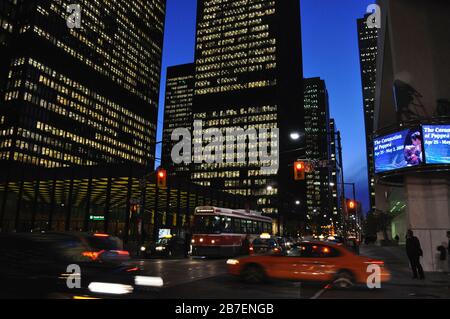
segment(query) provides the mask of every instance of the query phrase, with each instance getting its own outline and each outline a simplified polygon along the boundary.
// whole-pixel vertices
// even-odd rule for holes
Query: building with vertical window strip
[[[192,111],[194,86],[194,78],[195,64],[186,64],[184,65],[172,66],[167,69],[166,91],[165,100],[163,139],[162,166],[168,170],[169,174],[175,174],[186,179],[190,179],[189,170],[189,166],[184,164],[176,165],[172,162],[171,153],[174,144],[179,141],[172,141],[172,134],[175,129],[191,129],[193,115]]]
[[[6,0],[0,2],[0,52],[4,53],[11,39],[14,30],[14,26],[13,21],[15,19],[17,4],[18,0]],[[0,74],[6,74],[8,67],[7,59],[2,58],[0,61]],[[5,87],[6,77],[0,77],[0,96],[3,96]],[[0,126],[4,120],[4,116],[0,114]]]
[[[338,228],[343,216],[341,215],[342,211],[341,208],[342,186],[342,165],[341,160],[339,155],[338,130],[337,125],[335,119],[330,118],[329,124],[330,142],[330,181],[331,195],[330,199],[333,223],[335,228]]]
[[[374,132],[375,95],[376,85],[377,58],[378,50],[378,28],[369,28],[367,25],[368,14],[364,18],[358,19],[357,23],[358,27],[358,33],[360,60],[361,76],[362,82],[364,110],[367,154],[368,176],[369,188],[370,206],[371,210],[375,210],[375,181],[373,143],[372,137]]]
[[[315,167],[314,171],[306,174],[306,193],[307,213],[313,221],[312,225],[314,233],[321,233],[320,227],[329,224],[330,218],[332,218],[334,209],[332,205],[332,190],[329,185],[332,184],[332,169],[330,164],[332,160],[331,139],[333,134],[329,134],[330,130],[330,123],[328,93],[326,87],[325,82],[319,78],[309,78],[304,80],[304,97],[305,119],[306,153],[306,158],[315,163]]]
[[[194,165],[191,176],[193,182],[203,185],[225,190],[230,193],[243,195],[257,203],[257,209],[269,216],[278,218],[278,231],[283,226],[283,215],[291,212],[291,206],[287,203],[295,203],[295,198],[301,196],[301,185],[292,183],[292,162],[301,154],[287,151],[300,147],[289,140],[290,131],[303,131],[302,94],[301,85],[302,73],[299,1],[247,0],[202,0],[198,2],[195,62],[195,86],[193,108],[193,120],[203,122],[203,132],[211,128],[220,128],[221,133],[237,129],[252,130],[269,129],[267,142],[249,143],[255,134],[251,134],[235,143],[235,147],[246,149],[248,153],[240,161],[209,164],[205,161]],[[261,161],[253,166],[249,161],[249,154],[253,155],[267,147],[271,140],[279,142],[278,148],[281,155],[278,164],[279,169],[261,171],[261,166],[267,166],[271,163]],[[279,135],[270,129],[280,128]],[[199,162],[203,159],[194,157],[194,161]],[[209,141],[203,141],[204,146]]]
[[[103,164],[122,164],[129,163],[150,167],[154,167],[154,158],[165,10],[165,0],[144,1],[108,0],[91,1],[87,0],[75,1],[81,8],[81,28],[68,28],[67,19],[73,13],[68,11],[68,2],[59,0],[41,1],[31,0],[23,2],[16,1],[14,20],[10,22],[13,32],[5,47],[7,67],[0,74],[0,83],[4,82],[4,90],[0,99],[0,160],[48,168],[61,168],[75,166],[91,166]],[[0,9],[2,22],[4,18],[5,8],[3,0]]]

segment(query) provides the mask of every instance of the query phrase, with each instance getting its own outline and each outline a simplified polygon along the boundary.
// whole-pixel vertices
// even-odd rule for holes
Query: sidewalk
[[[390,271],[392,275],[391,281],[382,287],[386,290],[387,298],[446,298],[450,298],[450,275],[446,273],[426,273],[426,280],[416,280],[412,279],[412,273],[409,266],[409,262],[406,254],[404,246],[387,247],[383,247],[372,245],[362,245],[360,251],[361,255],[367,256],[373,258],[383,260],[386,266]]]

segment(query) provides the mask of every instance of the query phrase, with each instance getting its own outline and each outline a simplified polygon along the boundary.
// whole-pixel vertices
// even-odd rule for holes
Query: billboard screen
[[[428,164],[450,164],[450,125],[424,125],[423,128],[426,162]]]
[[[417,166],[423,164],[423,153],[422,149],[423,141],[421,129],[418,128],[414,129],[409,129],[374,139],[374,149],[375,173],[381,173],[404,168]]]

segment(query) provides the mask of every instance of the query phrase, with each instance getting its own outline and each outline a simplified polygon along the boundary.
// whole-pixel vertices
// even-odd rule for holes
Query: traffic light
[[[304,162],[295,162],[294,165],[294,180],[297,181],[305,180],[305,172],[306,166]]]
[[[353,200],[347,200],[347,211],[349,215],[355,215],[356,213],[357,207],[357,203]]]
[[[167,171],[164,169],[158,169],[157,174],[157,186],[160,188],[165,188],[167,185]]]
[[[137,204],[132,204],[130,208],[131,213],[135,214],[137,213],[139,209],[139,205]]]

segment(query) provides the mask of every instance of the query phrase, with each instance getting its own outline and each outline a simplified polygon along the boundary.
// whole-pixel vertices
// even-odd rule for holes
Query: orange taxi
[[[343,288],[361,283],[366,284],[368,277],[374,272],[370,268],[380,269],[380,282],[385,282],[390,280],[390,274],[382,261],[356,255],[341,244],[318,242],[303,242],[293,246],[289,251],[282,253],[273,252],[272,254],[250,256],[238,259],[231,259],[227,261],[228,269],[229,274],[239,276],[245,281],[251,283],[256,283],[264,281],[269,278],[305,281],[332,282],[336,285]],[[378,265],[379,267],[368,267],[372,265]]]

